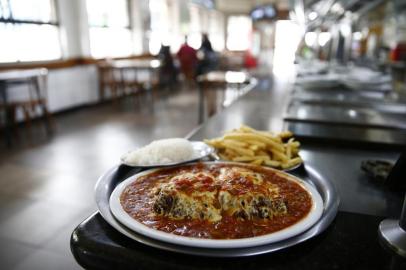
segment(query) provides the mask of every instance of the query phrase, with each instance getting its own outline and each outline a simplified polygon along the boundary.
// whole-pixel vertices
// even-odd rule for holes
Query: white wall
[[[97,70],[94,65],[88,65],[84,66],[80,66],[64,69],[51,70],[48,77],[48,104],[51,112],[55,112],[81,105],[91,104],[97,102],[99,97],[98,86],[98,79]]]
[[[97,70],[95,65],[87,65],[61,69],[50,70],[48,76],[48,88],[46,93],[48,101],[48,109],[52,112],[56,112],[83,105],[95,104],[99,99],[98,79]],[[15,86],[9,86],[8,91],[8,97],[10,101],[28,100],[29,96],[29,92],[30,90],[28,85],[19,85]],[[23,119],[22,111],[18,111],[17,118],[19,120]]]

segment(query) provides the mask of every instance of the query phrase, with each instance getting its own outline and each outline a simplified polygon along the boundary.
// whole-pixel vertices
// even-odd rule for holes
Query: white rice
[[[181,138],[173,138],[167,139],[157,140],[141,148],[134,151],[129,152],[126,156],[123,157],[125,163],[131,165],[139,166],[158,165],[163,165],[167,164],[180,162],[192,159],[196,156],[192,144],[188,140]]]

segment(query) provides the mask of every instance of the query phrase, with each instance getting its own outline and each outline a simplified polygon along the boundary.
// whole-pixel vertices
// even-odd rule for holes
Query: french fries
[[[204,140],[204,142],[216,148],[219,157],[224,160],[249,163],[259,165],[264,165],[278,168],[287,169],[303,162],[298,154],[300,146],[299,142],[294,140],[293,135],[290,131],[285,131],[278,134],[273,134],[272,132],[256,130],[243,124],[239,129],[225,132],[224,136],[220,138],[216,138],[209,140]]]

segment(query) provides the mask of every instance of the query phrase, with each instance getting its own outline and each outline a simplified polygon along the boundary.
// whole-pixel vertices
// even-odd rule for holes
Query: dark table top
[[[108,225],[99,214],[94,214],[76,228],[72,236],[71,247],[76,260],[83,266],[90,269],[96,268],[103,269],[119,268],[154,269],[223,269],[232,267],[238,269],[384,269],[406,269],[406,261],[386,251],[379,244],[377,231],[379,223],[386,216],[398,218],[404,194],[391,191],[381,185],[372,182],[360,171],[360,162],[365,159],[383,159],[395,161],[400,152],[386,149],[360,149],[356,144],[339,147],[330,141],[313,144],[303,143],[301,152],[302,158],[310,165],[336,185],[341,201],[338,214],[332,225],[324,232],[315,238],[293,247],[270,254],[248,258],[216,259],[176,254],[151,248],[127,238]],[[258,129],[278,131],[283,127],[282,115],[289,88],[288,84],[275,82],[276,87],[269,92],[258,89],[251,91],[225,110],[211,118],[187,137],[193,140],[198,140],[220,136],[223,131],[235,128],[244,123]]]
[[[71,243],[72,251],[76,259],[84,267],[88,269],[231,269],[277,269],[406,269],[406,260],[392,254],[381,246],[378,239],[377,228],[382,217],[344,212],[339,212],[333,224],[322,234],[301,244],[273,253],[253,257],[237,258],[210,258],[179,254],[163,251],[145,246],[122,235],[113,229],[97,212],[78,226],[73,233]]]

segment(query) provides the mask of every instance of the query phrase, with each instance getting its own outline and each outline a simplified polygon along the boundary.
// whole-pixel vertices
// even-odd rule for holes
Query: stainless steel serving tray
[[[363,108],[355,106],[351,107],[337,106],[327,106],[323,104],[317,104],[295,103],[289,104],[287,111],[284,116],[285,121],[293,122],[316,123],[321,123],[327,125],[337,125],[369,128],[392,129],[406,130],[406,122],[402,113],[402,107],[388,107],[379,109],[371,107],[370,108],[366,107]],[[383,112],[383,110],[390,111],[392,112]]]
[[[99,178],[95,188],[95,195],[96,203],[103,218],[113,227],[124,235],[141,243],[163,250],[187,254],[214,257],[235,257],[252,256],[272,252],[292,246],[314,237],[324,231],[331,223],[335,217],[338,209],[339,199],[337,191],[334,185],[310,166],[302,166],[290,173],[314,185],[322,197],[324,205],[324,210],[322,216],[318,222],[304,233],[279,242],[266,245],[246,248],[220,249],[198,248],[176,245],[163,242],[146,237],[136,233],[126,227],[114,218],[110,211],[109,202],[110,196],[115,187],[121,182],[127,178],[143,170],[142,169],[129,167],[124,165],[119,165],[112,168]]]

